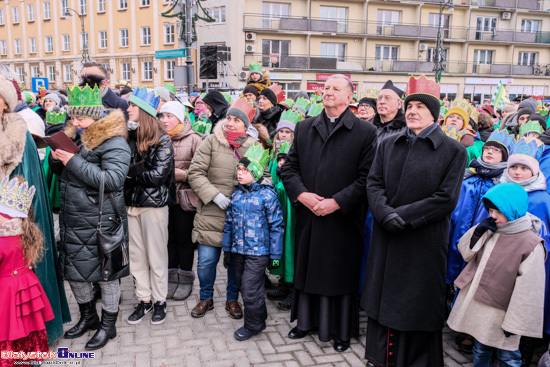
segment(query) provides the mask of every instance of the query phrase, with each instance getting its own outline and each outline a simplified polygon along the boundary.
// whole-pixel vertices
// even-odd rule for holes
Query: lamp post
[[[82,42],[83,43],[82,48],[82,59],[81,63],[85,63],[90,61],[88,53],[88,44],[87,37],[84,37],[85,33],[84,20],[84,15],[71,8],[67,7],[64,15],[67,16],[71,16],[70,11],[74,12],[79,18],[81,22],[81,26]]]
[[[452,0],[448,0],[440,3],[439,17],[437,39],[436,44],[434,65],[435,79],[437,83],[440,83],[441,75],[445,68],[443,57],[442,38],[441,32],[442,24],[443,12],[447,5],[449,9],[449,13],[453,13],[454,9],[454,5]]]

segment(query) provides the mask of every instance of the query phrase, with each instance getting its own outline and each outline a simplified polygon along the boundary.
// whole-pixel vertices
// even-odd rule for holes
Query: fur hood
[[[0,140],[0,180],[9,175],[22,161],[26,141],[27,125],[20,115],[16,113],[4,113],[0,120],[0,133],[2,137]]]
[[[124,116],[122,111],[117,109],[99,120],[98,120],[93,123],[82,133],[81,138],[82,145],[89,151],[91,151],[96,148],[108,139],[118,136],[122,136],[125,140],[127,137],[127,127]],[[77,136],[76,130],[72,124],[68,123],[65,129],[65,133],[69,136],[68,137],[74,140]]]
[[[223,127],[225,124],[225,119],[223,119],[214,127],[213,134],[221,145],[226,146],[228,149],[230,146],[228,142],[223,133]],[[246,132],[249,135],[246,140],[242,145],[244,147],[248,147],[258,140],[258,132],[251,124],[248,128]]]

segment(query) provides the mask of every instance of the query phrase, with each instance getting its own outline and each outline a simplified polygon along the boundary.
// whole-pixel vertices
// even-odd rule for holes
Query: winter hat
[[[496,207],[509,221],[513,221],[527,214],[528,206],[529,202],[528,195],[524,188],[517,184],[513,183],[500,183],[487,191],[486,194],[482,197],[483,203],[487,211],[492,207]]]
[[[519,123],[519,121],[520,117],[524,115],[532,115],[536,113],[535,110],[530,109],[529,107],[526,107],[517,112],[517,118]]]
[[[296,124],[303,119],[303,115],[300,112],[287,110],[282,113],[278,124],[277,125],[277,131],[278,131],[283,128],[287,128],[294,132]]]
[[[376,110],[376,108],[377,100],[373,98],[365,97],[363,97],[363,98],[359,100],[358,105],[365,104],[367,104],[371,106]]]
[[[252,85],[248,85],[243,89],[242,94],[243,96],[248,93],[251,93],[255,95],[256,99],[259,97],[257,89]]]
[[[494,116],[494,111],[492,106],[490,105],[486,105],[482,107],[482,112],[485,112],[492,117]]]
[[[160,87],[155,87],[154,89],[163,101],[168,102],[171,100],[170,96],[170,92],[167,88],[159,86]]]
[[[303,98],[309,100],[310,98],[306,91],[301,91],[297,93],[295,97],[296,101],[299,98]]]
[[[0,95],[8,107],[9,111],[13,111],[17,105],[17,94],[14,86],[12,82],[1,75],[0,76]]]
[[[239,161],[238,165],[241,165],[247,168],[250,172],[252,177],[255,181],[259,181],[262,177],[265,168],[270,159],[268,150],[263,149],[261,145],[259,144],[250,146],[244,155]]]
[[[522,137],[517,141],[513,147],[512,152],[507,162],[507,169],[516,164],[521,164],[528,167],[532,172],[534,176],[538,175],[540,171],[539,163],[544,149],[544,144],[539,140],[533,137],[529,138]]]
[[[185,108],[181,103],[174,101],[167,101],[161,108],[159,113],[169,113],[175,116],[176,116],[181,123],[184,123],[186,114]]]
[[[17,101],[23,100],[22,99],[22,97],[21,88],[19,84],[16,80],[12,80],[12,83],[16,91],[16,93]]]
[[[48,93],[44,98],[44,102],[47,99],[51,99],[53,101],[58,105],[61,103],[61,100],[59,96],[55,93]]]
[[[271,88],[264,88],[260,93],[260,95],[262,95],[266,97],[274,106],[277,105],[277,97],[274,92]]]
[[[140,88],[138,85],[135,90],[128,101],[138,106],[139,108],[148,113],[155,118],[157,115],[157,109],[160,102],[160,97],[157,92],[153,89],[149,89],[145,87]]]
[[[243,97],[236,100],[229,108],[227,112],[227,115],[235,116],[241,120],[245,125],[248,128],[255,115],[256,111],[255,106],[254,108],[254,103]]]
[[[194,92],[189,95],[193,97],[197,97],[200,95],[196,92]]]
[[[89,117],[96,120],[100,119],[104,112],[101,93],[100,89],[96,85],[93,89],[88,85],[82,88],[76,85],[68,88],[68,103],[67,114],[70,116],[80,116]]]
[[[388,89],[393,91],[401,98],[403,97],[404,93],[404,91],[394,86],[392,81],[390,80],[388,80],[381,89],[381,90]],[[407,87],[407,91],[408,93],[408,89]],[[409,92],[408,94],[410,94]]]
[[[133,92],[132,88],[127,86],[124,86],[120,92],[120,96],[127,95],[125,94],[131,93]]]
[[[509,133],[507,129],[497,130],[493,131],[487,140],[484,146],[493,146],[498,148],[502,150],[502,160],[503,162],[507,161],[512,149],[514,142],[514,136]]]
[[[538,105],[536,100],[532,98],[527,98],[529,99],[524,100],[518,104],[518,110],[525,108],[527,108],[531,110],[536,111]]]
[[[439,84],[426,78],[424,74],[417,78],[413,76],[409,79],[406,90],[407,90],[407,95],[405,101],[405,112],[407,108],[409,101],[419,101],[426,105],[431,113],[435,122],[437,122],[440,109],[440,102],[439,98],[440,94],[440,88]]]

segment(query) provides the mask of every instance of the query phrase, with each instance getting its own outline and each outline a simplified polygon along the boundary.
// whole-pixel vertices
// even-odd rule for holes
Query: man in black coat
[[[226,117],[226,114],[229,107],[229,104],[225,98],[222,93],[216,90],[213,90],[208,92],[202,100],[207,105],[210,112],[209,120],[212,124],[212,132],[214,128],[218,121]]]
[[[405,116],[402,107],[402,99],[404,92],[400,89],[393,85],[392,81],[388,80],[381,89],[377,98],[376,113],[371,121],[377,129],[378,141],[382,141],[386,137],[404,131],[406,128]]]
[[[292,302],[291,321],[298,320],[297,326],[290,331],[289,337],[295,339],[304,337],[311,331],[318,330],[320,341],[328,341],[333,338],[335,351],[345,351],[349,346],[350,336],[358,334],[358,313],[357,296],[362,244],[363,210],[366,197],[366,179],[374,156],[376,144],[376,129],[370,124],[356,117],[348,107],[353,98],[353,86],[349,79],[342,75],[333,75],[326,82],[323,97],[324,110],[320,115],[299,122],[296,127],[294,141],[281,172],[281,177],[290,201],[296,204],[295,261],[294,292]]]
[[[443,367],[442,329],[445,319],[445,285],[448,237],[450,218],[458,200],[468,154],[460,143],[446,136],[436,123],[439,112],[439,85],[422,77],[418,80],[412,77],[407,88],[409,94],[405,100],[407,130],[387,138],[379,143],[375,159],[367,181],[367,192],[369,205],[375,220],[361,304],[369,318],[367,327],[366,358],[372,366],[402,366]]]

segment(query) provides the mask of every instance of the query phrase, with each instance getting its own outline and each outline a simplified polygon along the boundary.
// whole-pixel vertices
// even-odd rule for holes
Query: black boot
[[[79,304],[80,314],[80,319],[77,324],[67,331],[64,335],[65,338],[70,339],[77,338],[81,336],[89,330],[94,330],[98,329],[100,321],[96,310],[95,300],[84,304]]]
[[[520,340],[520,344],[519,349],[521,353],[522,365],[520,366],[525,367],[530,365],[533,359],[535,348],[536,350],[537,339],[530,337],[522,336]]]
[[[115,325],[117,320],[118,315],[118,311],[113,313],[102,310],[102,315],[101,322],[100,326],[98,330],[94,335],[88,342],[85,347],[86,350],[96,350],[101,348],[105,346],[109,340],[116,337],[116,329]]]

